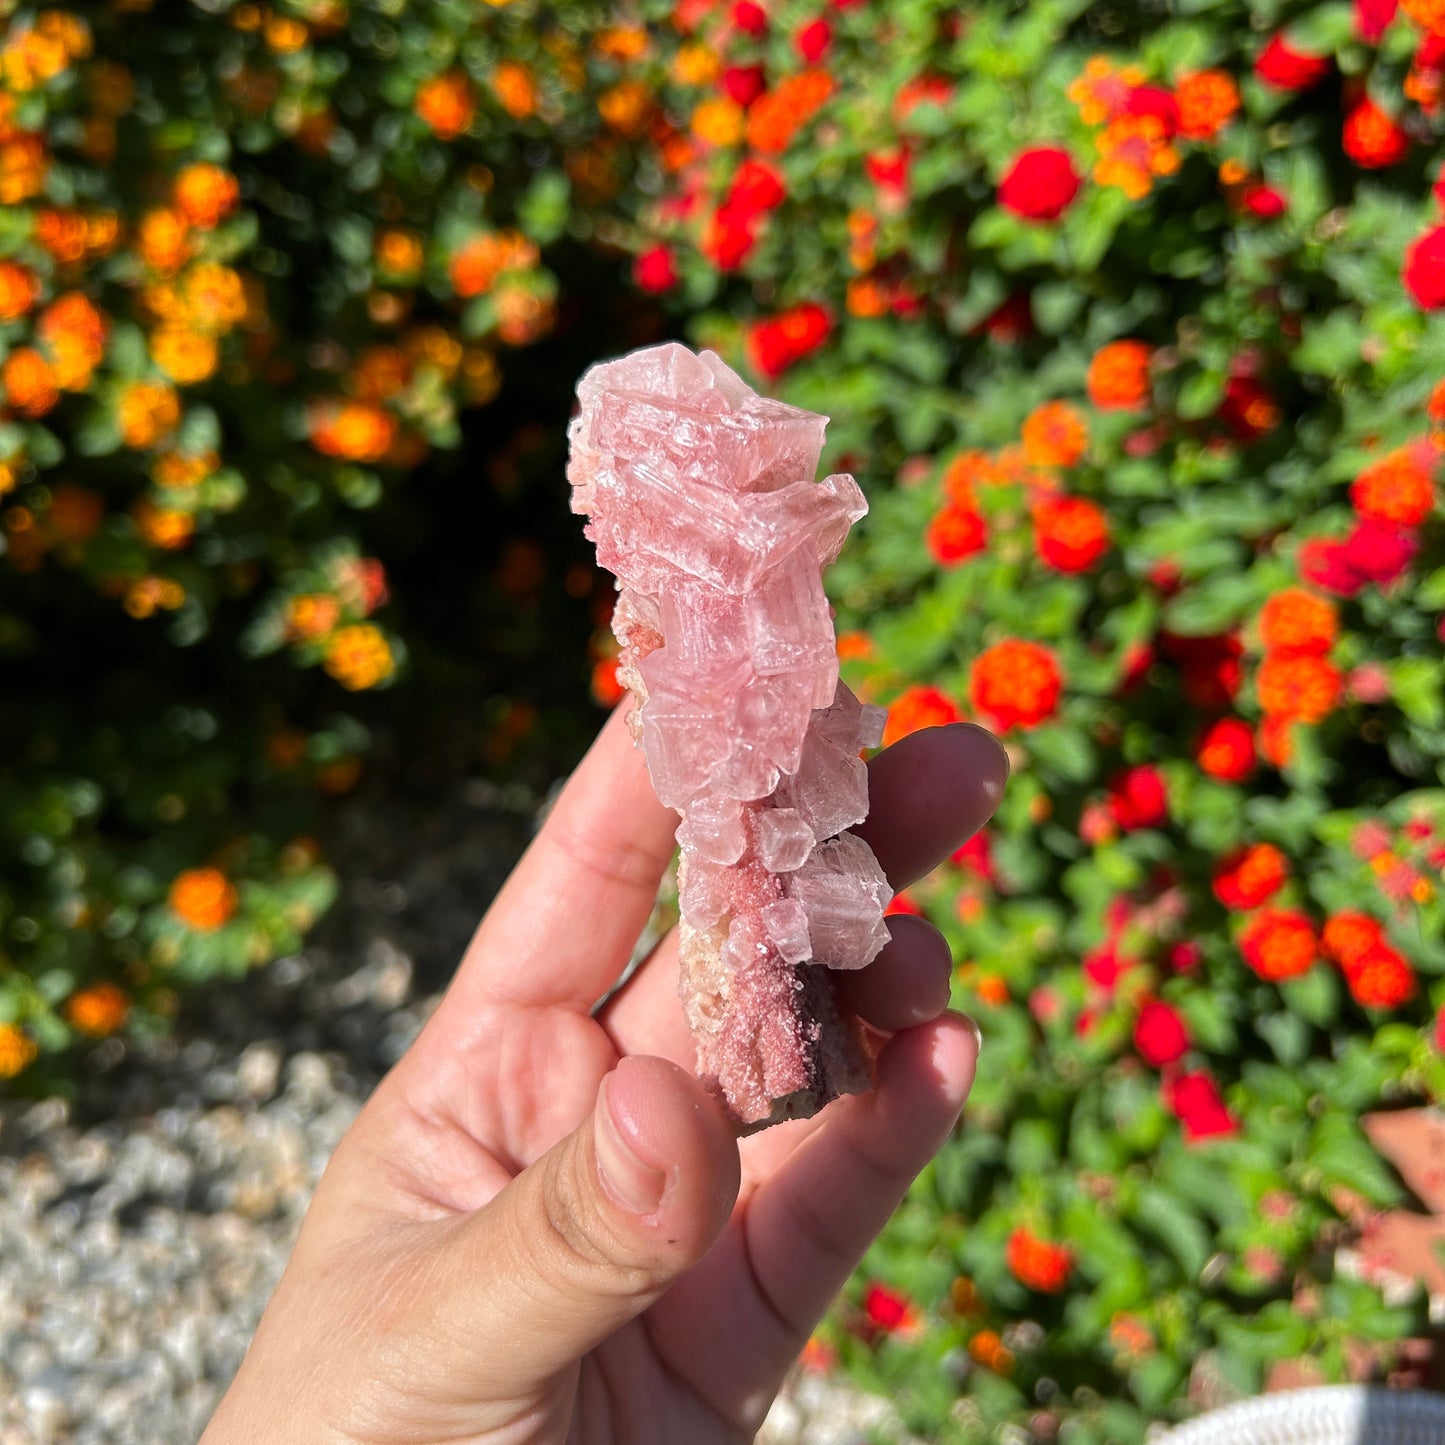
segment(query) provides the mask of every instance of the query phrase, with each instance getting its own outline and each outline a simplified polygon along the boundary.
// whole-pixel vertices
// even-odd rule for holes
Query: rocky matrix
[[[578,386],[580,412],[569,427],[572,510],[586,514],[599,561],[619,579],[612,626],[621,646],[619,677],[638,699],[631,720],[660,801],[679,812],[681,997],[698,1045],[699,1073],[745,1127],[810,1115],[838,1094],[867,1088],[869,1076],[861,1032],[835,1003],[832,971],[866,966],[888,939],[883,913],[892,893],[869,846],[847,830],[867,816],[867,774],[859,752],[881,742],[884,710],[862,704],[839,679],[832,619],[821,577],[867,505],[853,477],[836,474],[815,482],[827,418],[758,395],[714,354],[667,343],[589,369]]]

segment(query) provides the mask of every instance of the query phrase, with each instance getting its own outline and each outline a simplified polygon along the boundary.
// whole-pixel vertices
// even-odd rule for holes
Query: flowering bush
[[[621,185],[652,101],[621,73],[648,38],[601,8],[574,7],[567,23],[535,24],[530,6],[204,3],[150,14],[149,0],[94,6],[0,6],[0,632],[7,676],[0,720],[0,1077],[37,1090],[61,1082],[73,1044],[162,1027],[185,983],[247,968],[293,946],[333,893],[312,833],[315,799],[354,783],[376,692],[397,680],[408,653],[388,573],[417,550],[409,539],[466,527],[473,543],[456,565],[491,569],[491,592],[468,602],[505,641],[489,660],[432,659],[431,694],[474,709],[472,753],[500,760],[537,716],[502,673],[541,648],[537,596],[547,572],[537,526],[517,515],[540,449],[518,421],[472,423],[557,320],[558,276],[541,254],[587,238],[598,207]],[[427,461],[462,442],[464,422],[494,444],[475,479]],[[431,476],[427,516],[406,510],[397,483]],[[595,584],[587,568],[565,590],[584,610]]]
[[[536,432],[482,408],[604,276],[577,243],[628,256],[638,315],[649,297],[783,398],[832,414],[829,461],[864,478],[874,510],[833,576],[846,675],[889,710],[887,739],[967,716],[1001,732],[1016,770],[995,824],[896,905],[930,915],[957,951],[957,1001],[980,1016],[987,1042],[969,1123],[914,1192],[805,1364],[841,1360],[937,1438],[1115,1442],[1261,1381],[1286,1358],[1335,1379],[1370,1346],[1381,1363],[1424,1314],[1333,1268],[1343,1218],[1402,1194],[1357,1127],[1362,1110],[1445,1090],[1434,1012],[1445,1002],[1445,710],[1438,460],[1445,433],[1444,11],[1433,0],[1135,9],[1106,3],[640,0],[635,10],[452,0],[214,0],[137,24],[144,0],[76,10],[8,9],[0,49],[1,644],[17,686],[1,703],[0,1075],[47,1083],[45,1050],[161,1023],[181,982],[244,967],[293,942],[331,886],[301,822],[309,794],[355,780],[364,709],[413,656],[427,695],[459,705],[465,667],[427,657],[428,587],[403,588],[408,489],[421,488],[442,531],[468,516],[496,582],[487,613],[503,667],[555,635],[537,624],[557,485],[515,538],[461,505],[472,481],[436,459],[472,432],[500,507],[547,465]],[[497,758],[537,715],[498,685],[491,717]],[[569,567],[560,588],[600,627],[593,572]],[[592,645],[594,696],[617,695],[603,634]],[[619,325],[598,351],[644,339]]]
[[[970,717],[1000,732],[1015,764],[1003,809],[986,834],[896,905],[932,917],[956,949],[956,1001],[981,1017],[986,1046],[969,1122],[897,1217],[811,1361],[837,1353],[933,1438],[1122,1441],[1200,1404],[1259,1389],[1280,1360],[1338,1379],[1364,1343],[1389,1345],[1422,1324],[1422,1305],[1386,1307],[1373,1287],[1335,1271],[1332,1245],[1351,1206],[1396,1201],[1402,1190],[1358,1130],[1362,1110],[1445,1089],[1431,1015],[1445,1000],[1445,653],[1445,551],[1437,478],[1445,433],[1444,10],[1425,1],[1249,7],[1206,0],[1178,11],[1061,3],[813,3],[675,6],[653,71],[671,124],[669,184],[638,216],[638,281],[692,314],[690,330],[789,400],[833,415],[827,464],[862,476],[874,509],[832,577],[847,676],[890,710],[887,736]]]

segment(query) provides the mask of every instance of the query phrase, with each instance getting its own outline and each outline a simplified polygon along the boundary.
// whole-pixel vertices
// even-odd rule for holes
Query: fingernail
[[[603,1186],[621,1206],[633,1213],[648,1214],[656,1210],[661,1201],[666,1181],[665,1171],[646,1163],[634,1153],[613,1111],[610,1097],[611,1075],[604,1079],[594,1117],[594,1141],[599,1173]]]

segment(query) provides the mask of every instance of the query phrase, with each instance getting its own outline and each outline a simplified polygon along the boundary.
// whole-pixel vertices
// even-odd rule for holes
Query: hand
[[[376,1090],[324,1171],[288,1267],[201,1445],[351,1442],[355,1445],[606,1443],[751,1441],[792,1360],[912,1180],[953,1129],[974,1077],[977,1027],[946,1009],[952,965],[943,936],[918,917],[890,918],[891,941],[870,967],[842,979],[850,1006],[889,1039],[879,1055],[877,1089],[738,1142],[720,1106],[692,1077],[693,1050],[677,995],[676,935],[670,935],[595,1019],[590,1009],[619,976],[650,911],[672,848],[676,816],[658,804],[624,722],[625,702],[604,728],[480,926],[453,983],[414,1045]],[[959,725],[914,734],[872,760],[866,836],[896,888],[926,873],[988,820],[1008,772],[1002,748],[982,729]]]

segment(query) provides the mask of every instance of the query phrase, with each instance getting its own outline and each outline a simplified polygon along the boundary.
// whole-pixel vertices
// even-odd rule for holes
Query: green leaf
[[[1323,1028],[1332,1025],[1338,1016],[1342,996],[1339,978],[1332,968],[1317,965],[1299,977],[1282,981],[1279,986],[1281,995],[1290,1010],[1312,1025]]]

